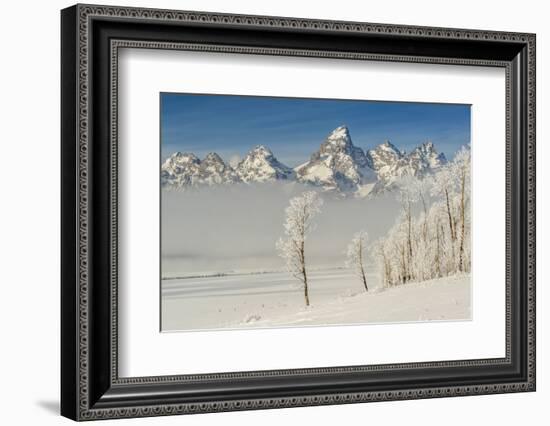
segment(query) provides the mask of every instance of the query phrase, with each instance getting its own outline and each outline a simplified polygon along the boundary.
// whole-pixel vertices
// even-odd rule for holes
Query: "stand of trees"
[[[461,273],[469,273],[471,268],[470,201],[471,192],[470,185],[470,149],[462,148],[452,161],[444,166],[432,176],[421,179],[405,176],[398,185],[399,191],[398,195],[402,209],[397,221],[384,237],[380,238],[369,247],[369,254],[379,263],[384,287],[391,287],[413,281],[423,281]],[[320,211],[323,201],[315,191],[308,191],[292,199],[285,211],[284,238],[279,239],[276,246],[290,273],[303,285],[305,304],[310,306],[306,254],[306,238],[313,228],[313,219]],[[359,231],[348,244],[346,266],[353,269],[367,292],[368,290],[365,269],[367,254],[367,232]]]
[[[396,224],[389,230],[388,234],[371,245],[371,254],[378,260],[384,285],[389,287],[406,283],[410,281],[422,281],[469,271],[471,267],[470,202],[470,151],[464,147],[453,160],[431,177],[423,180],[412,179],[401,183],[399,196],[402,207],[402,212]],[[420,207],[420,214],[414,216],[413,207]],[[428,208],[426,201],[431,196],[434,200]]]

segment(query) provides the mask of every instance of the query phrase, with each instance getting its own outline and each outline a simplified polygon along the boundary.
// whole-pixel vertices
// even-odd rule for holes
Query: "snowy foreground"
[[[162,331],[249,328],[403,322],[457,320],[471,320],[470,275],[448,277],[386,289],[372,287],[367,294],[355,275],[345,269],[310,271],[310,307],[305,307],[303,292],[287,272],[280,272],[162,280]],[[367,274],[367,280],[371,283],[378,283],[381,279],[375,274]]]

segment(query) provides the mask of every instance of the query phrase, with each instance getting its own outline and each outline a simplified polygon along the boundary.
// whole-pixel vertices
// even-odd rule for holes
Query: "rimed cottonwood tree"
[[[346,266],[349,268],[353,268],[357,276],[358,276],[366,290],[368,293],[368,287],[366,278],[364,265],[367,252],[366,251],[366,242],[369,235],[363,230],[356,233],[349,244],[347,250],[347,255]]]
[[[454,159],[439,170],[430,178],[425,178],[422,182],[412,181],[412,185],[402,184],[399,196],[402,206],[402,213],[395,224],[386,235],[371,245],[370,250],[373,256],[378,259],[385,286],[393,286],[412,281],[422,281],[470,271],[471,256],[470,225],[470,149],[464,148],[456,154]]]
[[[308,280],[306,264],[306,246],[305,244],[307,236],[314,226],[313,221],[314,216],[320,212],[323,201],[315,191],[308,191],[290,200],[289,205],[285,210],[284,238],[280,238],[276,245],[279,254],[285,261],[288,271],[303,284],[306,307],[310,305],[309,296]]]
[[[470,150],[463,149],[458,152],[452,164],[453,174],[457,183],[459,198],[460,199],[459,204],[460,229],[457,233],[457,238],[459,242],[459,250],[458,268],[461,272],[465,271],[466,222],[466,206],[469,200],[470,184]]]

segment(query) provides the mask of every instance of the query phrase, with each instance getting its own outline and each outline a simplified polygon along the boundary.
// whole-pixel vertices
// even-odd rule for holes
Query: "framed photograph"
[[[61,413],[74,421],[529,391],[535,391],[535,34],[517,33],[84,5],[77,5],[61,11],[62,87],[62,368]]]

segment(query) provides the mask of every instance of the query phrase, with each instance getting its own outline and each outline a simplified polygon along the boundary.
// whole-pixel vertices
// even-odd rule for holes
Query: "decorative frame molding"
[[[62,415],[78,420],[177,414],[454,396],[535,390],[535,36],[531,34],[301,19],[83,5],[77,5],[62,11],[62,409]],[[117,125],[118,49],[125,47],[187,50],[282,56],[307,56],[327,58],[503,67],[506,71],[506,148],[506,358],[439,362],[175,376],[118,378],[117,275],[117,199]],[[205,29],[216,27],[232,34],[237,43],[215,44],[205,36]],[[336,49],[300,45],[300,36],[309,33],[323,35]],[[406,380],[408,372],[425,372],[433,379],[433,385],[417,386]],[[469,378],[471,384],[455,385],[449,371],[466,377],[484,368],[490,377]],[[258,34],[270,32],[272,37],[261,45],[247,44],[248,30]],[[250,383],[237,393],[223,392],[223,386],[236,379]],[[419,46],[415,55],[399,52],[400,46]],[[373,42],[362,51],[355,50],[354,40]],[[300,389],[299,382],[305,379],[315,382],[310,389]],[[379,386],[380,373],[390,376],[393,382]],[[269,397],[253,397],[254,388],[270,393]],[[175,37],[172,28],[189,29],[189,33]],[[144,33],[157,34],[158,40],[139,38]],[[139,30],[126,30],[127,23],[139,24]],[[335,391],[335,378],[343,385]],[[493,372],[501,369],[501,377]],[[335,36],[345,36],[343,42]]]

